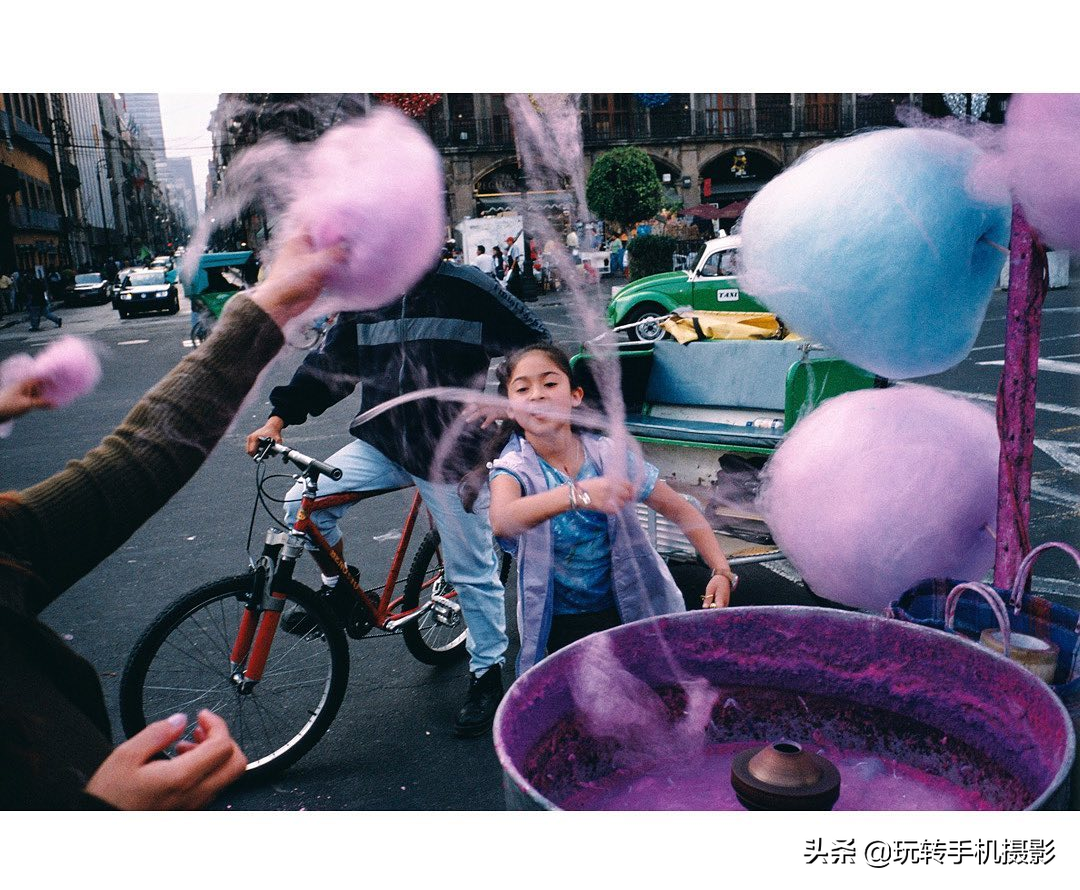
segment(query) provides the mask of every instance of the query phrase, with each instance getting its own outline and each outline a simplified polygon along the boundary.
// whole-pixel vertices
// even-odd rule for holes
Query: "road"
[[[467,685],[465,664],[439,670],[416,663],[397,638],[372,638],[353,644],[349,692],[331,732],[302,761],[274,781],[225,792],[217,808],[273,810],[375,809],[480,810],[503,807],[500,773],[490,739],[459,740],[448,731]],[[190,484],[115,553],[47,610],[43,618],[99,669],[115,728],[118,680],[127,652],[153,616],[179,592],[246,567],[245,541],[254,499],[254,471],[242,450],[243,437],[266,418],[269,388],[287,380],[303,353],[288,348],[260,382],[233,429]],[[120,421],[137,398],[189,351],[187,313],[119,321],[110,307],[62,308],[63,332],[83,336],[102,346],[105,379],[94,395],[62,411],[36,414],[18,421],[12,436],[3,442],[5,488],[18,489],[50,474],[94,445]],[[1049,293],[1043,320],[1043,360],[1040,364],[1032,530],[1032,540],[1077,540],[1080,506],[1080,400],[1080,285]],[[390,559],[407,495],[399,493],[355,507],[347,525],[349,561],[376,568],[364,576],[373,583]],[[925,381],[991,403],[1001,369],[1005,294],[996,292],[974,352],[958,368]],[[351,398],[301,427],[286,441],[314,455],[326,455],[341,445],[355,400]],[[1074,605],[1080,605],[1078,573],[1062,559],[1048,557],[1040,566],[1037,588]],[[34,334],[23,322],[0,329],[0,358],[46,345],[61,333],[49,326]],[[581,330],[561,303],[547,297],[535,307],[560,342],[572,347]],[[744,586],[763,601],[790,582],[762,566],[747,570]],[[255,522],[257,537],[272,521],[264,513]],[[507,606],[513,628],[513,589]],[[316,581],[310,565],[304,580]],[[512,630],[512,659],[517,642]]]

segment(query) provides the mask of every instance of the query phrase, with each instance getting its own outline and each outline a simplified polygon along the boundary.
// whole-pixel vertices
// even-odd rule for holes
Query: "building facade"
[[[58,169],[53,149],[50,102],[48,94],[20,94],[4,93],[0,99],[0,198],[0,269],[7,272],[17,269],[24,273],[60,265],[63,258],[62,218],[57,201]]]
[[[723,206],[748,198],[778,173],[824,142],[871,128],[897,126],[905,112],[941,117],[955,112],[944,96],[971,94],[713,93],[662,94],[590,93],[579,97],[585,176],[599,155],[620,145],[636,145],[648,153],[663,184],[667,205],[689,207],[703,202]],[[419,120],[445,159],[447,212],[451,222],[514,210],[528,193],[518,159],[504,93],[444,94]],[[232,157],[263,134],[274,133],[296,141],[308,140],[341,116],[360,113],[378,100],[366,94],[304,96],[279,94],[222,94],[211,127],[215,152],[207,185],[208,208]],[[267,224],[254,209],[218,238],[224,244],[257,243]],[[983,120],[1002,122],[1007,94],[986,94],[967,109]],[[569,194],[550,189],[533,195],[529,206],[554,211],[573,205]],[[325,108],[335,109],[329,120]]]

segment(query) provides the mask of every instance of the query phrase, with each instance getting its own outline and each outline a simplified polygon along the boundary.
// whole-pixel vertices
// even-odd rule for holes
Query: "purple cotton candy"
[[[446,237],[445,182],[441,158],[423,131],[398,111],[383,106],[360,119],[328,129],[307,154],[293,202],[288,211],[289,226],[308,232],[317,248],[324,248],[343,241],[348,249],[348,259],[332,276],[326,291],[312,310],[313,315],[342,310],[366,310],[390,303],[408,291],[437,260]]]
[[[980,406],[930,387],[910,385],[878,390],[866,390],[833,397],[798,423],[767,463],[758,504],[776,542],[817,595],[866,611],[880,612],[908,588],[929,577],[981,579],[994,563],[994,542],[989,530],[995,527],[999,442],[994,417]]]
[[[1066,250],[1080,250],[1080,94],[1017,94],[1010,100],[1005,125],[1005,163],[1016,198],[1023,208],[1028,220],[1050,247]]]

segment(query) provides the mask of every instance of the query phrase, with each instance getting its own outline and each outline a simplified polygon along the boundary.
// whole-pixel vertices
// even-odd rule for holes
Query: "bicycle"
[[[223,716],[249,761],[246,777],[276,773],[295,763],[325,735],[343,700],[349,673],[348,636],[358,640],[373,631],[401,635],[410,653],[425,665],[447,665],[464,655],[466,629],[455,589],[444,577],[438,532],[428,514],[428,527],[403,583],[399,575],[423,505],[418,491],[414,493],[386,581],[376,598],[377,587],[367,589],[331,548],[309,516],[317,509],[355,502],[402,489],[396,488],[318,496],[319,476],[341,479],[341,470],[267,439],[256,455],[257,504],[263,503],[263,463],[275,455],[299,468],[305,486],[297,519],[291,530],[268,529],[259,560],[252,560],[247,572],[205,584],[176,599],[154,618],[130,652],[120,682],[121,725],[129,737],[154,721],[182,711],[191,715],[205,707]],[[292,578],[307,538],[334,561],[342,572],[339,584],[349,584],[356,596],[351,613],[343,618],[314,591]],[[277,631],[286,604],[302,607],[314,621],[314,627],[300,637]],[[501,554],[500,575],[505,584],[510,558]]]

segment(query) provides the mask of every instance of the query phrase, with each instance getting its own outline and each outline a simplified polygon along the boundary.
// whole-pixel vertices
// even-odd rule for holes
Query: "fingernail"
[[[167,719],[167,723],[171,726],[175,728],[186,726],[187,722],[187,715],[183,713],[177,713],[172,715]]]

